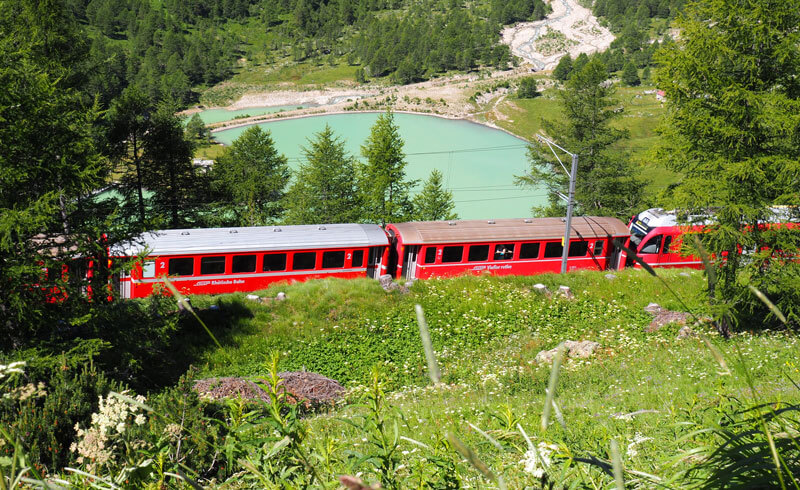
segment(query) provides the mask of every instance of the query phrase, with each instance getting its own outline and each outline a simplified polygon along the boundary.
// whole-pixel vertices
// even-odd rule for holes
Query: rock
[[[413,280],[409,280],[404,283],[404,287],[409,288],[413,286],[414,282]]]
[[[617,278],[617,276],[616,275],[612,273],[609,273],[604,276],[607,280],[612,280]]]
[[[564,345],[568,350],[569,357],[584,358],[590,357],[600,346],[599,342],[589,341],[573,341],[567,340]]]
[[[393,285],[393,280],[392,276],[388,274],[384,274],[379,277],[379,283],[382,288],[387,289],[392,283]]]
[[[656,303],[649,303],[645,308],[644,306],[644,311],[653,315],[657,315],[662,309],[660,305]]]
[[[276,296],[275,300],[282,301],[286,300],[287,297],[285,293],[283,292],[279,292]]]
[[[683,326],[679,331],[677,337],[679,340],[695,336],[695,334],[693,330],[688,326]]]
[[[687,272],[682,272],[678,274],[680,275],[679,276],[688,278],[691,277],[691,274]]]
[[[249,295],[246,295],[246,299],[249,300],[253,301],[257,301],[261,298],[257,295],[251,294],[247,294]]]
[[[571,290],[568,286],[564,286],[562,285],[563,286],[559,286],[558,292],[557,292],[559,296],[563,297],[569,300],[575,299],[575,297]]]
[[[600,346],[599,342],[589,341],[576,341],[568,340],[564,342],[565,348],[565,356],[573,358],[587,358],[594,354],[594,353]],[[540,351],[535,358],[535,362],[540,363],[551,363],[557,354],[558,347],[553,349]]]
[[[544,284],[538,283],[533,286],[534,291],[545,296],[548,299],[552,297],[552,293],[549,290]]]
[[[686,325],[692,314],[685,312],[679,312],[667,310],[662,308],[655,314],[654,318],[649,325],[645,328],[645,332],[650,333],[654,332],[666,325],[674,323],[680,325]]]

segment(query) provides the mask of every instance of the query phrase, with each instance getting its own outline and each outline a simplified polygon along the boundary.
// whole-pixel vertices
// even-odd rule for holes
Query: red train
[[[146,297],[152,293],[154,285],[166,275],[185,294],[216,294],[264,289],[278,280],[291,282],[324,277],[377,277],[387,273],[395,278],[418,279],[465,274],[528,275],[560,271],[563,248],[564,221],[559,218],[518,219],[390,223],[385,229],[373,224],[343,224],[166,230],[147,233],[135,242],[114,247],[111,254],[116,257],[145,256],[127,275],[119,278],[120,295],[124,298]],[[680,267],[703,268],[700,258],[679,254],[683,233],[702,231],[702,226],[679,226],[675,214],[658,209],[649,209],[633,217],[627,226],[615,217],[573,217],[568,254],[568,270],[588,269],[605,270],[636,266],[615,243],[623,243],[653,267]]]

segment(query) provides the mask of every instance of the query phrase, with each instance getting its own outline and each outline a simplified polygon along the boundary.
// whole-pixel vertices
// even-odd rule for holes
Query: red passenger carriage
[[[172,230],[157,231],[144,234],[136,242],[117,246],[111,253],[116,256],[127,257],[146,255],[144,260],[136,264],[129,274],[120,279],[120,295],[124,298],[146,297],[152,293],[154,285],[167,275],[179,290],[187,294],[217,294],[264,289],[276,281],[302,281],[314,278],[333,277],[351,278],[358,277],[377,277],[381,267],[381,259],[388,244],[387,236],[379,226],[367,224],[329,224],[323,225],[279,226]]]
[[[436,276],[451,276],[466,273],[489,273],[497,275],[529,275],[560,271],[565,223],[561,218],[534,218],[528,219],[469,220],[461,221],[419,222],[388,224],[386,228],[392,242],[387,259],[389,272],[396,277],[423,279]],[[574,217],[571,226],[571,237],[568,254],[568,270],[587,269],[603,270],[617,268],[619,264],[619,250],[612,244],[615,237],[625,242],[630,234],[625,224],[615,217]]]

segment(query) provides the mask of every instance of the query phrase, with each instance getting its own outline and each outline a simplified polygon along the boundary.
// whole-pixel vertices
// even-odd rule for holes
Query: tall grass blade
[[[615,485],[618,490],[625,490],[623,475],[623,467],[618,444],[617,441],[612,439],[610,443],[610,447]]]
[[[472,466],[487,478],[495,482],[501,490],[505,490],[506,486],[504,480],[500,477],[494,474],[478,457],[475,453],[452,433],[448,433],[447,438],[453,447]]]
[[[716,283],[716,271],[710,259],[710,255],[707,251],[699,238],[696,234],[692,234],[692,238],[703,263],[708,279],[708,290],[713,293]]]
[[[418,324],[425,354],[428,366],[428,371],[431,381],[435,384],[439,383],[441,379],[441,375],[435,356],[430,336],[427,322],[421,305],[416,304],[415,307]]]
[[[546,397],[541,420],[541,427],[543,431],[547,429],[548,424],[553,405],[553,401],[558,380],[560,368],[565,349],[565,344],[561,343],[558,347],[553,362],[553,366],[551,370],[551,375],[546,393]]]
[[[723,375],[730,375],[731,372],[722,354],[710,341],[705,335],[699,334],[700,339],[702,340],[720,366],[721,370],[722,371],[718,371],[718,374]]]
[[[787,319],[783,314],[769,299],[765,294],[758,289],[751,285],[748,285],[748,287],[754,295],[760,299],[772,312],[782,323],[787,324]]]
[[[198,321],[206,331],[217,347],[222,348],[221,344],[217,340],[210,330],[194,310],[188,301],[176,288],[167,277],[163,277],[163,281],[176,299],[179,305],[188,310]]]
[[[761,420],[762,428],[766,436],[777,475],[782,489],[786,490],[786,485],[784,481],[781,464],[781,461],[772,435],[759,409],[759,417]]]
[[[499,450],[503,449],[499,442],[492,437],[488,434],[476,426],[469,422],[468,421],[468,425],[482,436],[488,441],[495,447]]]
[[[421,442],[404,436],[400,436],[400,440],[402,440],[416,445],[425,449],[426,449],[430,450],[430,446]]]

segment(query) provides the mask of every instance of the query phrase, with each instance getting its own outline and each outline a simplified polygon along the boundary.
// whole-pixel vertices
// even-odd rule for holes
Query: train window
[[[316,252],[299,252],[294,254],[293,258],[293,262],[292,266],[293,270],[309,270],[315,268],[316,256]]]
[[[606,243],[602,240],[599,240],[595,242],[593,254],[596,256],[598,256],[602,255],[603,251],[604,243]]]
[[[656,235],[649,240],[639,251],[640,254],[653,254],[658,253],[661,244],[662,236],[664,235]]]
[[[427,264],[432,264],[435,262],[437,249],[438,248],[430,246],[426,248],[424,263]]]
[[[484,261],[488,260],[489,245],[473,245],[469,247],[468,261]]]
[[[351,267],[361,267],[363,263],[363,257],[364,253],[363,250],[354,250],[352,256]]]
[[[563,246],[558,242],[550,242],[545,245],[544,256],[545,258],[549,258],[562,257],[563,253]]]
[[[495,245],[494,254],[494,260],[509,260],[513,258],[514,250],[514,244],[499,244]]]
[[[169,260],[169,265],[168,274],[171,276],[175,275],[180,276],[189,276],[193,275],[193,270],[194,258],[176,258]]]
[[[672,245],[673,236],[669,235],[670,236],[665,236],[662,248],[662,254],[673,253],[670,249],[671,243]]]
[[[201,275],[216,274],[225,274],[225,266],[226,258],[223,256],[218,256],[216,257],[203,257],[201,260],[201,269],[200,271]]]
[[[263,256],[263,260],[262,271],[282,271],[286,269],[286,253],[276,253],[274,254],[266,254]]]
[[[336,268],[340,268],[344,267],[345,257],[345,251],[327,251],[322,253],[322,268],[325,269]]]
[[[459,262],[462,260],[463,252],[463,246],[447,246],[443,247],[443,251],[442,262],[446,263]]]
[[[147,260],[142,263],[142,278],[154,278],[156,269],[155,260]]]
[[[522,259],[531,259],[538,258],[539,254],[540,244],[538,243],[521,243],[519,258]]]
[[[255,272],[256,268],[256,255],[239,255],[237,256],[233,256],[232,261],[232,273],[240,273]]]
[[[572,241],[570,244],[568,254],[569,257],[584,257],[587,255],[588,247],[588,242],[580,240],[582,241]]]

